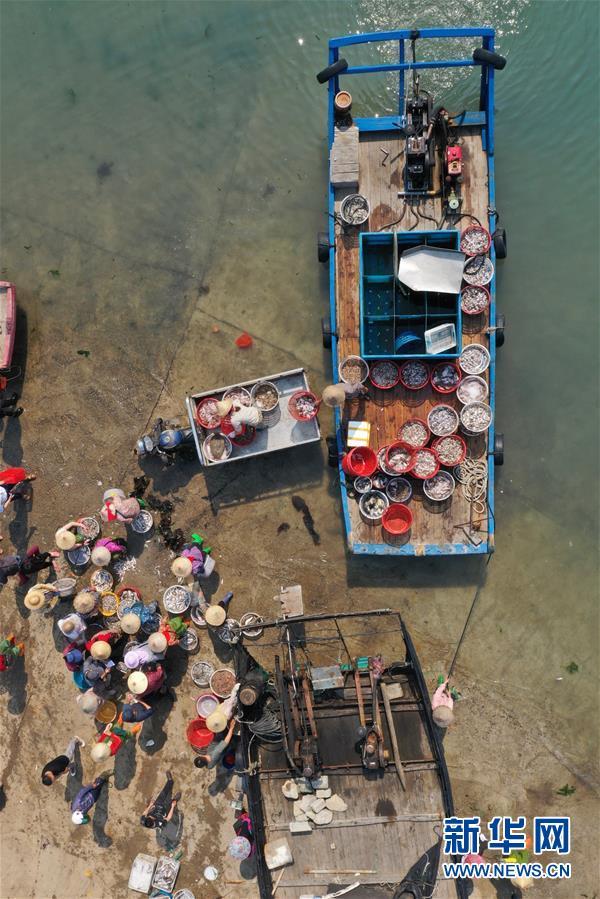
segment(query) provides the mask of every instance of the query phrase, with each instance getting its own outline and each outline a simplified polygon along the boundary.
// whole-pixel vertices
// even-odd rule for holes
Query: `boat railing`
[[[398,62],[383,62],[371,65],[349,65],[329,81],[329,120],[330,144],[333,139],[334,107],[334,98],[340,87],[340,77],[394,72],[398,72],[398,117],[403,115],[406,96],[406,73],[425,69],[464,68],[481,66],[479,111],[484,114],[482,118],[473,113],[467,114],[468,118],[463,117],[463,124],[484,124],[486,133],[486,149],[489,157],[494,153],[493,123],[494,107],[494,68],[473,58],[437,60],[410,60],[406,58],[406,43],[413,44],[417,41],[431,39],[475,38],[481,40],[481,48],[494,53],[494,29],[487,27],[474,28],[428,28],[416,30],[405,29],[385,32],[356,34],[329,39],[329,65],[333,65],[340,60],[340,49],[359,45],[398,42]],[[370,123],[372,129],[378,123]],[[360,128],[361,119],[356,122]],[[368,120],[361,120],[367,126]],[[383,120],[380,127],[386,127]]]

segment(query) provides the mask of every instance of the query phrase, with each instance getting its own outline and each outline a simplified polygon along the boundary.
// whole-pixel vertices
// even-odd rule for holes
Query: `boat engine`
[[[434,121],[431,96],[421,96],[417,94],[406,101],[406,160],[404,180],[405,190],[409,193],[420,193],[429,191],[432,187],[432,175],[435,162],[435,151],[433,139]]]

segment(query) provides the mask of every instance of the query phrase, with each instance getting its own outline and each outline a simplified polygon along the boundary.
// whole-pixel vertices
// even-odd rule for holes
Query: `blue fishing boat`
[[[345,381],[346,401],[335,409],[336,436],[329,442],[330,462],[338,465],[348,547],[351,553],[406,556],[488,554],[494,551],[494,466],[503,464],[503,438],[495,426],[495,353],[504,341],[504,317],[496,310],[496,260],[506,257],[506,234],[499,224],[495,193],[494,92],[496,74],[506,63],[495,51],[492,27],[404,30],[350,35],[329,40],[329,65],[316,78],[328,86],[329,229],[318,238],[319,260],[329,264],[330,309],[323,321],[323,342],[332,352],[334,382]],[[432,58],[440,47],[461,48],[464,58]]]

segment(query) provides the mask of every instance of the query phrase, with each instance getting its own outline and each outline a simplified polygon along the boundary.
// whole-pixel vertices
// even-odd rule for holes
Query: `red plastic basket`
[[[441,465],[445,465],[447,467],[453,467],[462,463],[466,457],[467,453],[467,448],[465,440],[457,434],[451,434],[443,437],[439,437],[431,444],[432,448],[437,454]],[[438,448],[440,441],[450,439],[454,442],[460,444],[461,448],[461,455],[459,459],[451,463],[446,463],[439,457]]]
[[[373,450],[368,447],[354,447],[345,455],[342,461],[342,468],[345,473],[353,477],[369,477],[375,472],[378,462],[377,455]]]
[[[407,361],[400,366],[399,376],[399,380],[403,387],[409,390],[414,391],[420,390],[426,387],[430,380],[430,372],[429,368],[425,363],[421,363],[427,371],[427,376],[425,380],[417,386],[412,386],[405,381],[404,373],[405,367],[414,363]],[[414,361],[420,361],[419,359]]]
[[[485,254],[489,251],[491,244],[491,236],[489,231],[481,225],[470,225],[461,233],[460,246],[460,250],[467,256],[471,257]],[[479,233],[486,236],[486,245],[474,252],[464,248],[463,241],[464,237],[472,233]]]
[[[400,381],[400,369],[398,365],[392,361],[386,360],[385,364],[392,366],[396,371],[394,383],[383,385],[377,381],[377,368],[380,363],[374,363],[370,368],[369,378],[372,384],[378,389],[385,390],[393,389]]]
[[[400,441],[396,441],[388,446],[386,450],[386,457],[385,455],[386,466],[397,475],[405,474],[411,471],[414,460],[415,449]],[[394,450],[402,448],[410,453],[410,459],[405,468],[395,468],[390,462],[390,455]]]

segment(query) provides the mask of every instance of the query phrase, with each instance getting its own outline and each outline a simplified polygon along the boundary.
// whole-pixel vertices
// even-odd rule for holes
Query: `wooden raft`
[[[404,140],[394,132],[360,133],[359,147],[360,193],[369,199],[371,214],[367,225],[344,232],[339,229],[336,238],[336,311],[338,342],[338,361],[349,355],[360,355],[359,288],[359,230],[380,231],[436,230],[435,222],[419,217],[417,210],[439,222],[443,214],[441,197],[421,199],[418,206],[397,195],[403,188]],[[372,401],[356,400],[347,405],[345,420],[368,420],[371,424],[370,446],[375,450],[394,441],[401,425],[410,418],[426,419],[431,408],[442,401],[459,411],[462,407],[455,394],[443,395],[436,393],[431,386],[419,391],[408,391],[400,386],[388,391],[376,390],[368,381]],[[462,526],[468,527],[471,510],[459,484],[449,502],[433,503],[424,495],[419,481],[413,478],[414,495],[410,505],[414,518],[410,538],[418,553],[425,544],[471,544]],[[462,212],[471,214],[487,227],[488,187],[486,155],[482,145],[480,126],[459,128],[463,157]],[[347,498],[352,527],[348,543],[384,543],[381,526],[363,523],[356,500]],[[484,316],[463,316],[463,346],[472,342],[488,344],[486,330],[490,324],[487,310]],[[487,459],[487,435],[467,439],[469,457]],[[481,524],[477,537],[487,541],[487,513],[474,519]],[[354,190],[336,189],[335,206],[337,212],[342,199]],[[440,184],[440,162],[438,157],[433,181],[435,187]],[[469,219],[460,219],[456,227],[462,231],[469,223]],[[453,225],[446,221],[442,228],[451,229]],[[489,371],[482,375],[489,384]]]

